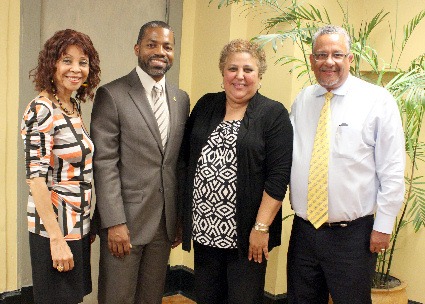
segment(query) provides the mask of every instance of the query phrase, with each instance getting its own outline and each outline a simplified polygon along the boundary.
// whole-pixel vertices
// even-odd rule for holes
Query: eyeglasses
[[[340,62],[350,54],[348,52],[347,54],[341,53],[335,53],[331,54],[323,53],[316,53],[312,54],[316,62],[321,62],[326,61],[331,55],[332,60],[335,62]]]

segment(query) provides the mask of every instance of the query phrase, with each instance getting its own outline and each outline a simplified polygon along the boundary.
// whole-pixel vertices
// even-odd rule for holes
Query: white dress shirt
[[[165,87],[165,76],[158,82],[157,82],[150,76],[138,66],[137,65],[136,70],[136,71],[143,86],[147,97],[152,109],[153,109],[152,91],[154,85],[158,83],[162,86],[164,95],[165,96],[165,100],[169,100],[167,98]],[[168,113],[168,102],[166,109]]]
[[[342,86],[332,91],[334,95],[331,101],[331,124],[328,187],[329,207],[329,222],[350,221],[368,215],[375,214],[374,230],[388,234],[392,232],[394,222],[404,198],[404,182],[405,156],[404,135],[400,116],[396,102],[390,93],[383,88],[369,83],[350,75]],[[309,170],[313,144],[321,109],[325,100],[326,89],[317,84],[301,90],[292,107],[290,116],[294,131],[293,161],[290,184],[290,199],[292,207],[298,216],[307,219],[307,195]]]
[[[169,108],[168,103],[167,92],[165,86],[165,76],[159,81],[157,82],[149,75],[138,66],[136,68],[136,73],[137,73],[142,84],[145,90],[145,93],[151,107],[152,111],[154,111],[154,101],[152,98],[152,90],[155,84],[158,84],[162,86],[165,100],[166,100],[164,110],[164,114],[168,116],[169,118]],[[168,134],[169,132],[170,125],[168,122]]]

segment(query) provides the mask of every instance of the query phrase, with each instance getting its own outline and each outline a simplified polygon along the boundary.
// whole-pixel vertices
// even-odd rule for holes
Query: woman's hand
[[[267,233],[260,232],[256,230],[253,228],[251,231],[249,241],[249,246],[248,259],[251,261],[253,258],[255,262],[261,263],[262,262],[263,252],[267,261],[269,259],[268,244],[269,238],[269,234]]]
[[[73,255],[66,241],[62,238],[58,239],[50,239],[50,247],[53,264],[54,268],[61,272],[63,271],[66,272],[71,270],[74,268],[74,264]]]
[[[269,258],[268,246],[269,238],[269,227],[272,223],[282,204],[282,202],[277,200],[273,198],[264,191],[262,201],[259,208],[257,215],[255,224],[251,231],[249,241],[249,248],[248,259],[251,260],[254,258],[254,261],[260,263],[262,262],[263,252],[267,261]]]

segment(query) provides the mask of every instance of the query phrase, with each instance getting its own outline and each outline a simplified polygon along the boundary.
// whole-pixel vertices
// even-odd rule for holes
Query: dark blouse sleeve
[[[190,115],[186,121],[184,133],[183,138],[180,149],[177,165],[177,169],[178,201],[178,217],[181,219],[183,215],[182,212],[183,212],[185,203],[188,179],[188,170],[190,155],[190,138],[192,131],[194,122],[196,116],[199,111],[202,97],[195,105]]]
[[[208,105],[208,102],[212,102],[211,101],[213,94],[206,94],[198,100],[188,118],[185,125],[185,129],[183,138],[180,151],[179,160],[179,167],[186,167],[189,165],[190,153],[190,141],[195,121],[199,115],[203,112]]]
[[[26,170],[26,179],[37,177],[47,177],[53,145],[53,108],[51,102],[40,99],[34,99],[27,107],[23,116],[21,127],[21,135],[24,142],[24,146]]]
[[[293,137],[293,131],[288,112],[282,104],[276,103],[267,116],[267,122],[265,130],[266,158],[266,174],[265,191],[273,198],[280,201],[284,199],[287,189],[289,183],[292,163]]]

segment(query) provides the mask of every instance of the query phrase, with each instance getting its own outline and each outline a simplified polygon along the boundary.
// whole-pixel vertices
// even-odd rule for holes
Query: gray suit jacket
[[[185,123],[189,113],[189,98],[187,93],[166,82],[166,87],[170,116],[170,124],[169,135],[165,151],[163,151],[160,135],[156,120],[141,83],[135,69],[127,75],[101,87],[97,91],[92,112],[91,125],[91,136],[95,144],[94,165],[94,178],[96,197],[96,208],[100,215],[101,229],[120,224],[126,223],[130,232],[130,240],[133,245],[141,245],[149,243],[153,238],[158,226],[165,206],[166,225],[169,239],[173,241],[176,233],[177,211],[177,188],[176,173],[177,161],[184,130]]]

